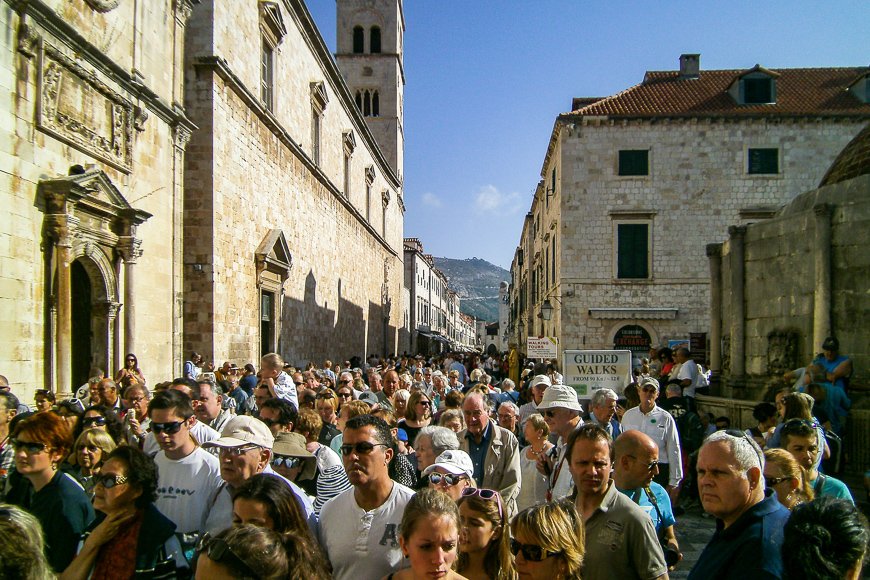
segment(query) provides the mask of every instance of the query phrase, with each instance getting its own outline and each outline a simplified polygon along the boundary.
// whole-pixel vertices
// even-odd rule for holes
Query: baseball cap
[[[370,391],[364,391],[359,395],[358,400],[362,401],[372,406],[373,406],[379,403],[379,401],[376,394]]]
[[[446,450],[437,457],[435,462],[424,470],[421,476],[426,477],[437,467],[441,467],[449,473],[455,475],[466,475],[469,479],[473,478],[473,472],[474,468],[471,458],[465,451],[459,450]]]
[[[540,384],[544,384],[547,388],[553,385],[549,377],[545,375],[536,375],[532,380],[529,387],[534,387]]]
[[[659,381],[652,377],[644,377],[638,386],[641,390],[645,386],[651,385],[658,391],[660,391],[660,386]]]
[[[822,345],[822,350],[835,351],[839,351],[839,342],[837,338],[832,336],[828,336],[830,337],[826,337]]]
[[[245,445],[255,445],[268,449],[273,449],[274,438],[269,428],[259,419],[246,415],[236,417],[230,420],[222,431],[220,439],[204,443],[203,448],[217,447],[226,448],[239,447]]]
[[[553,385],[544,392],[542,401],[537,407],[538,410],[544,410],[552,408],[564,408],[578,411],[582,411],[582,407],[579,402],[576,391],[571,386],[561,385]]]

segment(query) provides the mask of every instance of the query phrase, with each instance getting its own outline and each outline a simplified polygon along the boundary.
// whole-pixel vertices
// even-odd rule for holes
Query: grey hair
[[[466,396],[463,400],[463,407],[465,402],[478,397],[481,399],[483,406],[487,414],[491,414],[493,410],[493,407],[489,397],[478,391],[473,391],[466,395]]]
[[[511,388],[509,389],[514,389],[516,386],[515,382],[511,379],[504,379],[501,384],[505,387],[509,386]]]
[[[666,388],[666,393],[682,394],[682,389],[680,385],[676,383],[669,383]]]
[[[436,457],[446,450],[457,450],[459,447],[459,441],[455,433],[450,429],[445,427],[433,425],[429,425],[420,430],[414,442],[415,449],[422,438],[429,438],[433,448],[433,452]]]
[[[755,441],[750,437],[744,434],[740,436],[729,433],[728,430],[714,432],[706,438],[702,446],[703,447],[716,442],[724,442],[728,446],[730,451],[734,456],[738,463],[744,476],[747,471],[752,468],[758,468],[763,472],[765,462],[763,452]],[[761,483],[763,489],[763,477]]]
[[[410,398],[410,394],[411,394],[408,390],[404,389],[398,389],[394,394],[393,399],[396,400],[402,399],[400,400],[406,401]]]
[[[353,379],[353,375],[351,372],[347,371],[342,371],[339,376],[339,380],[343,380],[347,379],[352,381]]]
[[[508,401],[505,402],[501,403],[500,408],[504,407],[513,409],[514,413],[519,416],[519,408],[515,403]]]
[[[612,390],[608,388],[602,388],[604,389],[599,389],[594,392],[591,399],[591,406],[596,407],[601,407],[608,401],[618,401],[619,399],[618,395]]]

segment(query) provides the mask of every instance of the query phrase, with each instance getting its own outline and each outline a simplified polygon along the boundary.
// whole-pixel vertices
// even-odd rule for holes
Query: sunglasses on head
[[[452,486],[457,484],[461,481],[467,478],[463,475],[445,474],[437,472],[432,472],[428,477],[430,483],[434,485],[441,485],[442,483],[448,486]]]
[[[274,467],[284,467],[288,469],[292,469],[301,466],[305,458],[298,457],[282,456],[274,455],[270,463]]]
[[[114,474],[102,474],[93,476],[93,481],[95,485],[101,485],[106,489],[110,489],[118,485],[124,484],[128,482],[128,477]]]
[[[178,433],[185,421],[175,421],[173,422],[159,423],[151,422],[149,429],[152,433],[158,434],[164,432],[170,435]]]
[[[499,513],[499,517],[503,519],[503,509],[501,495],[496,491],[491,489],[481,488],[469,488],[462,489],[461,497],[480,497],[481,499],[489,501],[496,500],[497,502]]]
[[[232,550],[228,543],[221,538],[212,537],[207,531],[198,541],[196,547],[197,553],[205,552],[210,560],[219,563],[234,564],[233,568],[237,568],[240,573],[245,577],[255,578],[259,576],[253,572],[250,566],[236,554]]]
[[[516,556],[521,553],[526,561],[539,562],[543,561],[552,556],[558,555],[562,553],[561,551],[557,552],[550,552],[537,545],[521,543],[514,539],[511,539],[510,544],[510,549],[513,555]]]
[[[320,393],[316,395],[316,399],[330,399],[335,398],[335,395],[331,392],[327,392],[323,393]]]
[[[379,446],[390,447],[386,444],[382,443],[361,442],[354,444],[345,444],[340,446],[341,455],[347,456],[354,452],[358,455],[368,455],[373,451],[375,447]]]
[[[82,424],[85,426],[90,426],[94,425],[99,426],[104,426],[107,421],[105,417],[99,416],[101,417],[90,417],[82,419]]]
[[[38,442],[28,442],[12,439],[10,442],[16,452],[23,449],[27,455],[32,455],[37,454],[47,449],[47,447],[44,443]]]

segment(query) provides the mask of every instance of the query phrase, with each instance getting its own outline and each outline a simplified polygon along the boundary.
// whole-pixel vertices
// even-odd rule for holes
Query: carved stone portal
[[[781,375],[798,367],[798,333],[795,331],[778,331],[773,331],[768,334],[767,363],[767,371],[769,375]]]
[[[133,135],[134,125],[144,123],[144,118],[138,108],[100,80],[94,72],[87,70],[76,62],[47,43],[43,42],[39,71],[38,87],[37,128],[125,172],[132,171]]]

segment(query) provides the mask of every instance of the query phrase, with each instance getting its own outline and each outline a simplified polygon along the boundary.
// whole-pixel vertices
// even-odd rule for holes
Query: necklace
[[[545,444],[543,444],[540,450],[535,450],[533,445],[531,443],[530,445],[530,450],[531,454],[537,457],[541,456],[544,452]]]

